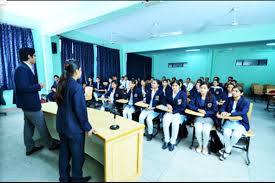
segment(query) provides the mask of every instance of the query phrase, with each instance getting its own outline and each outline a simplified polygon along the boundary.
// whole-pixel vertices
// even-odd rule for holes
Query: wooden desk
[[[172,111],[168,109],[168,107],[163,105],[159,105],[155,107],[158,109],[166,112],[172,113]]]
[[[113,114],[107,112],[89,108],[87,108],[89,121],[90,121],[93,127],[97,130],[97,134],[90,137],[86,136],[85,145],[85,153],[94,158],[104,166],[104,181],[134,181],[141,176],[142,170],[143,146],[143,141],[144,125],[140,124],[128,119],[118,116],[116,118],[116,123],[120,126],[119,130],[112,130],[109,128],[112,123],[113,125]],[[58,134],[56,130],[56,115],[58,107],[55,102],[50,102],[42,104],[42,110],[45,114],[46,123],[53,138],[59,139]]]
[[[225,120],[223,119],[232,120],[242,120],[242,117],[240,116],[225,116],[223,117],[219,115],[216,116],[220,119],[221,119]]]
[[[128,100],[124,99],[119,99],[115,101],[118,103],[127,104],[128,102]]]
[[[149,107],[149,104],[142,102],[144,101],[138,101],[140,102],[136,102],[135,105],[139,107],[145,108]]]
[[[107,99],[109,98],[103,98],[99,97],[98,100],[105,101],[109,100]]]
[[[205,115],[201,113],[188,109],[185,109],[185,113],[188,114],[201,117],[204,117]]]

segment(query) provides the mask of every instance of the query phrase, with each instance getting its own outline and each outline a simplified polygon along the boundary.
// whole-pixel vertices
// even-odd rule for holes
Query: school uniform
[[[129,102],[128,103],[124,108],[123,111],[123,117],[127,118],[131,120],[132,120],[132,115],[136,110],[135,106],[133,105],[137,102],[142,101],[143,98],[141,90],[139,88],[135,87],[133,90],[129,90],[125,97]]]
[[[70,161],[72,158],[72,181],[79,181],[83,178],[83,174],[82,169],[84,162],[84,156],[85,132],[89,132],[92,128],[92,127],[88,120],[86,104],[83,92],[82,86],[75,81],[72,77],[69,77],[63,95],[63,103],[60,105],[58,105],[58,108],[56,120],[56,128],[61,142],[59,156],[59,167],[60,181],[70,181]]]
[[[232,97],[232,93],[229,94],[226,88],[224,91],[223,89],[222,97],[222,101],[226,101],[227,98]]]
[[[38,83],[38,79],[34,70],[32,66],[26,62],[24,62],[19,64],[15,70],[14,77],[15,85],[14,94],[17,108],[21,108],[23,112],[24,116],[24,143],[27,152],[32,151],[35,147],[35,143],[32,138],[34,133],[34,129],[36,128],[46,144],[51,148],[55,142],[52,138],[50,134],[46,125],[43,112],[41,110],[41,105],[38,91],[39,92],[41,88],[40,84]]]
[[[216,87],[212,86],[210,89],[210,91],[215,97],[217,101],[221,101],[223,97],[223,89],[220,87]]]
[[[143,109],[139,117],[139,122],[143,124],[144,124],[144,120],[146,119],[148,130],[148,134],[151,135],[152,135],[153,131],[153,119],[157,117],[160,113],[161,111],[157,109],[152,110],[144,109]],[[151,90],[146,94],[146,103],[149,104],[149,107],[155,107],[158,105],[165,104],[164,99],[164,95],[162,90],[159,89],[155,92]]]
[[[165,102],[166,101],[166,99],[167,101],[170,96],[171,94],[172,96],[172,87],[168,86],[165,87],[165,88],[162,86],[160,86],[159,89],[163,91],[164,97]]]
[[[241,116],[242,118],[243,119],[238,121],[226,120],[223,126],[223,132],[224,138],[225,150],[228,154],[229,153],[231,152],[232,146],[234,146],[242,136],[244,134],[250,129],[249,122],[247,114],[249,110],[250,103],[247,99],[242,96],[241,97],[237,102],[235,102],[233,97],[231,97],[227,98],[220,110],[220,112],[227,112],[231,113],[231,116]]]
[[[185,89],[190,92],[193,88],[194,87],[193,83],[189,82],[187,85],[186,81],[183,85],[187,88]]]
[[[51,90],[51,91],[46,97],[47,100],[50,101],[55,101],[55,96],[56,92],[55,92]],[[53,84],[51,87],[51,89],[56,89],[57,88],[57,84],[55,80]]]
[[[187,97],[186,93],[180,90],[178,93],[170,95],[166,103],[171,105],[173,109],[172,113],[166,112],[163,119],[163,127],[165,142],[167,143],[174,144],[176,143],[177,135],[178,137],[179,125],[181,124],[186,120],[186,116],[184,115],[184,111],[187,105]],[[172,134],[170,139],[170,133],[169,129],[171,122],[172,124]]]
[[[205,111],[206,113],[204,117],[195,117],[194,123],[195,129],[195,134],[197,138],[199,145],[200,146],[207,147],[207,146],[209,139],[210,131],[213,125],[216,121],[216,114],[218,110],[217,103],[215,98],[211,93],[211,97],[204,100],[202,100],[201,95],[200,93],[199,95],[192,99],[188,105],[188,108],[194,111],[198,111],[198,109],[206,110]]]
[[[148,92],[149,91],[147,87],[142,87],[141,85],[140,89],[142,93],[144,103],[145,101],[146,103],[146,95]]]
[[[192,99],[200,95],[200,92],[196,89],[195,85],[192,89],[191,91],[190,89],[190,99]]]
[[[93,85],[94,90],[93,94],[94,96],[96,101],[98,101],[98,97],[100,97],[104,94],[100,92],[99,91],[95,91],[95,89],[100,90],[104,89],[104,87],[102,83],[101,82],[97,83],[99,82],[94,82]]]
[[[101,110],[105,110],[109,111],[115,109],[115,108],[118,109],[122,108],[123,104],[117,103],[116,104],[116,100],[124,98],[123,97],[123,92],[118,88],[115,89],[115,91],[112,87],[106,94],[104,94],[105,99],[106,98],[110,97],[112,101],[113,102],[104,102],[103,107],[102,105]]]

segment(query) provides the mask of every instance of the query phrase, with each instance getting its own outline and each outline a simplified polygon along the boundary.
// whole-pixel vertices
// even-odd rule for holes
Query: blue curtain
[[[88,79],[89,77],[93,78],[94,76],[94,55],[93,44],[82,42],[77,41],[73,41],[73,58],[74,58],[79,61],[81,69],[82,69],[82,76],[80,80],[81,83],[88,83]]]
[[[1,23],[0,26],[0,85],[5,89],[12,89],[14,88],[14,84],[13,75],[15,69],[20,62],[19,57],[19,49],[23,47],[27,47],[34,48],[33,36],[32,33],[31,29],[18,27],[16,26]],[[35,71],[37,77],[37,73],[36,66],[34,66]]]
[[[88,83],[88,79],[89,77],[93,78],[94,76],[94,55],[93,44],[83,42],[70,39],[62,37],[61,40],[61,53],[62,65],[62,69],[64,69],[64,62],[68,59],[72,58],[78,60],[80,64],[80,66],[82,70],[82,76],[80,80],[78,81],[81,83]]]
[[[110,78],[112,75],[116,75],[119,79],[120,77],[120,61],[119,50],[104,47],[100,46],[97,46],[97,76],[101,78],[105,81],[107,81],[109,76]]]
[[[143,56],[136,54],[132,53],[128,53],[127,56],[127,75],[129,79],[133,78],[138,79],[136,78],[146,79],[150,79],[152,75],[152,58]]]
[[[61,63],[62,65],[61,66],[63,72],[64,68],[64,64],[67,59],[69,59],[73,58],[73,51],[72,53],[73,46],[72,44],[73,40],[65,38],[61,37],[63,38],[59,38],[61,39]]]

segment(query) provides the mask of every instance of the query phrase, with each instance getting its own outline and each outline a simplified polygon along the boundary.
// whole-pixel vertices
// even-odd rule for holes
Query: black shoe
[[[26,151],[26,156],[28,156],[34,153],[35,152],[40,150],[44,148],[44,146],[40,146],[36,147],[35,145],[35,147],[28,151]]]
[[[60,142],[58,141],[54,141],[50,147],[49,146],[49,150],[54,150],[59,149],[60,145]]]
[[[91,178],[91,176],[85,176],[87,177],[83,177],[81,180],[81,182],[88,182]]]
[[[169,149],[169,151],[173,151],[175,147],[175,144],[170,144]]]
[[[147,141],[151,141],[153,137],[153,135],[152,134],[148,134],[147,137]]]
[[[169,143],[164,142],[162,148],[164,150],[168,148],[169,144]]]

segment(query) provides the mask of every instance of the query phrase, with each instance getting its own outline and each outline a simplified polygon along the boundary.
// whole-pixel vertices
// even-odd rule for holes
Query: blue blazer
[[[222,100],[223,96],[223,89],[221,88],[216,88],[216,90],[214,90],[213,86],[212,88],[211,86],[210,91],[215,97],[217,101],[218,101]]]
[[[168,85],[165,89],[164,97],[165,96],[173,94],[172,93],[172,88],[169,86]],[[160,86],[159,89],[163,91],[163,86]]]
[[[164,95],[162,90],[158,89],[153,97],[152,107],[156,107],[158,105],[165,105],[166,102],[165,101]],[[151,89],[146,95],[146,103],[149,104],[150,104],[152,91]],[[158,112],[161,110],[156,109],[154,111]]]
[[[84,133],[90,131],[92,128],[88,120],[86,103],[82,86],[78,83],[73,78],[69,77],[67,83],[66,88],[65,86],[63,97],[64,101],[60,106],[59,104],[57,113],[56,122],[56,128],[58,132],[58,133],[67,135],[67,136]]]
[[[37,77],[33,74],[30,68],[24,63],[20,63],[18,67],[15,70],[14,76],[15,86],[15,91],[14,89],[15,94],[15,98],[16,104],[18,108],[22,108],[23,110],[32,111],[37,111],[41,110],[41,105],[39,95],[39,93],[38,93],[41,89],[40,85],[39,85]]]
[[[200,93],[199,95],[192,99],[188,105],[188,108],[194,111],[198,111],[198,109],[202,109],[206,111],[205,117],[211,117],[216,123],[216,114],[218,110],[218,108],[217,103],[215,98],[211,93],[212,97],[209,99],[206,98],[204,105],[202,102],[201,95]]]
[[[222,100],[225,101],[227,101],[225,100],[230,97],[228,97],[228,92],[226,88],[225,90],[223,90],[222,96]]]
[[[142,90],[141,92],[140,88],[135,87],[133,90],[133,105],[137,102],[142,101],[143,99]],[[129,91],[125,96],[124,98],[130,100],[131,95],[132,91],[130,89]]]
[[[200,95],[200,94],[197,90],[195,86],[190,90],[190,98],[192,99]]]
[[[99,85],[99,89],[104,89],[103,85],[100,81]],[[97,82],[94,82],[93,84],[93,88],[96,89],[97,89]]]
[[[186,93],[180,90],[177,95],[176,95],[174,99],[173,100],[172,95],[170,95],[167,101],[167,104],[170,104],[173,108],[173,114],[180,113],[180,114],[184,114],[185,109],[187,105],[187,97]]]
[[[239,100],[236,107],[236,112],[231,113],[232,110],[234,102],[234,98],[232,97],[227,98],[225,102],[222,106],[220,110],[220,112],[228,112],[232,114],[230,115],[233,116],[240,116],[242,117],[242,121],[241,119],[240,122],[245,128],[247,132],[248,131],[250,127],[247,115],[248,111],[249,111],[250,101],[242,96]]]

